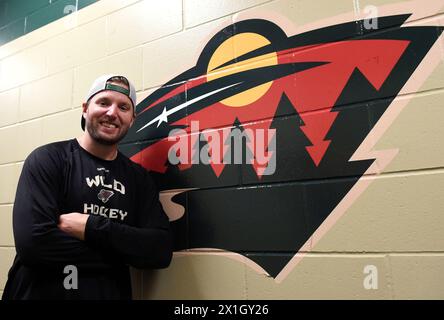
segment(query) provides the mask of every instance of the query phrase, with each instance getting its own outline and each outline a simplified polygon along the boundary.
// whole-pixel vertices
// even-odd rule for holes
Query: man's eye
[[[127,105],[123,105],[119,108],[124,111],[125,111],[129,110],[129,106]]]

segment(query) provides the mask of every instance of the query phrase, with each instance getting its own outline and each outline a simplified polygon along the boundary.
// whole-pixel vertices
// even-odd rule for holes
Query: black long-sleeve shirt
[[[8,276],[8,279],[2,299],[131,299],[131,285],[128,265],[140,268],[163,268],[169,265],[172,255],[172,242],[168,219],[158,199],[158,193],[153,181],[145,169],[130,160],[120,153],[115,160],[109,161],[98,158],[87,152],[74,140],[52,143],[36,149],[26,159],[18,184],[13,212],[13,227],[17,254]],[[57,226],[61,213],[79,212],[89,214],[85,231],[85,241],[80,240],[60,230]],[[64,268],[69,265],[76,266],[78,279],[77,289],[65,289],[64,281],[69,274],[64,273]]]

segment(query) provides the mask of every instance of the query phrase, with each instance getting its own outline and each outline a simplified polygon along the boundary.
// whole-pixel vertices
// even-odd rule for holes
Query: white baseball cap
[[[133,109],[135,114],[136,98],[136,92],[135,88],[131,82],[125,77],[120,75],[114,74],[106,74],[108,75],[103,75],[97,78],[93,83],[86,97],[86,102],[88,102],[92,97],[98,93],[106,90],[110,90],[122,93],[129,97],[133,105]],[[121,86],[110,83],[109,82],[112,77],[117,77],[122,78],[123,81],[128,83],[129,90]],[[85,119],[82,113],[81,120],[81,126],[83,131],[85,128]]]

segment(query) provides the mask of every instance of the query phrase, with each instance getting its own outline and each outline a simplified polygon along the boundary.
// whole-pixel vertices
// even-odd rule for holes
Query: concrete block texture
[[[161,199],[175,234],[175,254],[170,268],[163,270],[131,270],[135,299],[443,299],[444,238],[442,234],[444,199],[444,125],[444,36],[444,2],[439,0],[353,0],[326,1],[298,0],[183,0],[161,1],[139,0],[102,0],[42,27],[34,21],[26,30],[19,30],[24,15],[7,22],[7,35],[18,37],[0,46],[0,239],[0,295],[15,253],[12,229],[12,213],[16,187],[24,160],[33,149],[47,143],[81,136],[80,122],[82,104],[93,79],[105,73],[120,73],[131,79],[137,90],[139,116],[119,149],[149,170],[161,191]],[[173,128],[182,128],[185,138],[204,137],[192,146],[213,163],[170,164],[168,136]],[[225,131],[249,132],[240,138],[244,163],[215,163],[207,146]],[[257,164],[256,133],[258,129],[271,130],[264,149],[267,156],[275,156],[275,169],[265,169]],[[193,121],[198,121],[203,134],[189,131]],[[232,140],[218,143],[222,154]],[[37,16],[52,14],[40,6]],[[0,5],[0,19],[7,12]]]
[[[431,254],[423,253],[416,254],[390,255],[389,257],[392,276],[393,290],[393,295],[394,299],[408,299],[423,300],[427,299],[434,300],[443,300],[442,289],[444,282],[444,278],[442,274],[442,270],[444,262],[444,257],[442,253]]]
[[[0,205],[0,246],[6,246],[13,247],[14,245],[14,241],[13,236],[11,232],[12,224],[12,205]]]
[[[5,286],[9,269],[12,264],[14,258],[16,253],[14,247],[0,247],[0,288],[3,290]]]

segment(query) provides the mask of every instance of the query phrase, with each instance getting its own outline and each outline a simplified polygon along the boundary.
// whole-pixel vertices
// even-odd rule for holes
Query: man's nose
[[[112,117],[116,117],[118,108],[117,105],[113,104],[111,105],[110,105],[106,113],[108,116]]]

